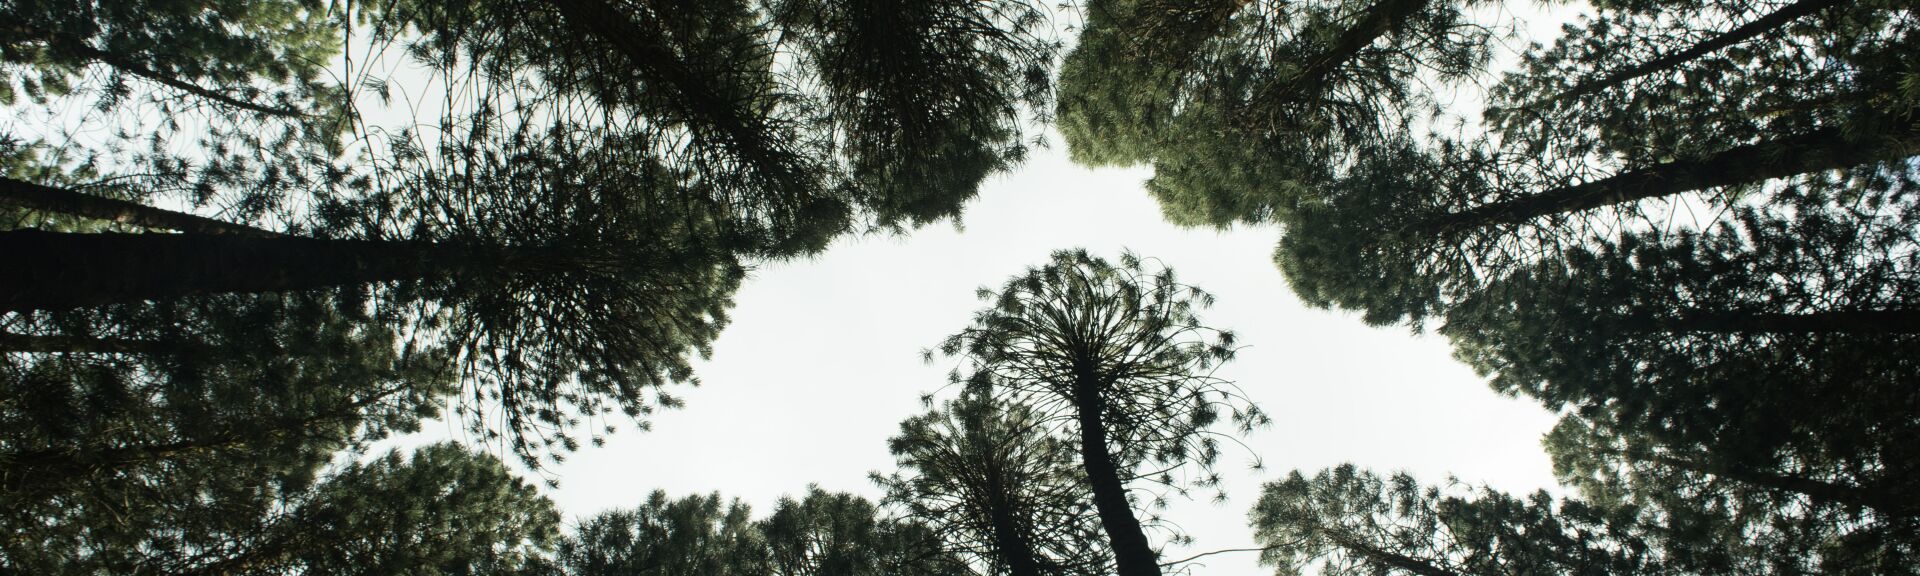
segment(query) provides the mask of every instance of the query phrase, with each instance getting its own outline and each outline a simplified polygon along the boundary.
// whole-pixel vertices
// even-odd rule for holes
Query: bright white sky
[[[993,180],[967,209],[964,231],[937,225],[906,236],[845,239],[817,259],[765,266],[755,272],[738,296],[733,323],[716,343],[713,358],[696,366],[704,385],[681,391],[687,407],[658,414],[650,432],[623,430],[599,448],[586,447],[552,470],[562,485],[548,494],[576,521],[609,508],[633,506],[658,487],[675,496],[716,491],[745,501],[764,514],[781,495],[800,494],[808,484],[879,498],[867,474],[894,468],[885,444],[902,420],[920,412],[919,395],[943,386],[949,365],[924,365],[920,351],[965,326],[976,309],[975,288],[997,285],[1062,248],[1083,247],[1110,259],[1127,249],[1163,260],[1187,282],[1214,293],[1218,304],[1201,318],[1210,325],[1235,331],[1246,348],[1218,374],[1238,383],[1275,421],[1246,440],[1253,453],[1229,453],[1222,461],[1230,502],[1176,502],[1168,514],[1197,539],[1192,547],[1167,551],[1170,560],[1210,550],[1253,546],[1245,515],[1266,480],[1350,461],[1383,472],[1403,469],[1432,484],[1449,478],[1523,493],[1553,485],[1549,463],[1538,443],[1554,416],[1530,401],[1500,397],[1451,356],[1444,340],[1398,328],[1370,328],[1352,314],[1309,309],[1294,297],[1269,258],[1278,233],[1273,229],[1187,230],[1162,222],[1157,205],[1141,186],[1147,170],[1090,170],[1070,164],[1059,149],[1039,151],[1021,171]],[[1249,552],[1209,557],[1196,573],[1227,576],[1271,574]],[[1269,469],[1258,475],[1245,467],[1257,454]]]

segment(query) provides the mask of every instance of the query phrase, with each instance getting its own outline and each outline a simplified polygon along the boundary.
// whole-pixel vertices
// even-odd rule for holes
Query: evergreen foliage
[[[1074,444],[1052,435],[1039,416],[1026,406],[1006,404],[986,395],[963,393],[960,398],[901,423],[901,433],[888,442],[901,471],[875,479],[887,490],[886,503],[900,507],[908,517],[919,519],[941,534],[948,549],[972,560],[982,574],[1028,576],[1059,574],[1091,575],[1108,573],[1111,563]]]
[[[1009,280],[999,291],[982,289],[979,296],[991,306],[976,313],[972,326],[941,343],[940,354],[964,359],[970,373],[960,379],[971,392],[1030,407],[1041,423],[1076,442],[1099,520],[1110,542],[1120,575],[1160,574],[1162,570],[1135,511],[1135,492],[1153,484],[1182,495],[1190,486],[1209,487],[1219,484],[1212,468],[1221,453],[1220,441],[1232,437],[1215,430],[1224,418],[1242,434],[1268,421],[1230,382],[1212,376],[1213,368],[1234,355],[1233,334],[1201,325],[1196,313],[1211,303],[1211,295],[1178,282],[1172,271],[1128,254],[1116,265],[1079,250],[1055,252],[1048,263]],[[1152,504],[1164,505],[1163,495],[1153,495]]]
[[[972,574],[961,560],[945,552],[933,530],[913,519],[886,519],[870,501],[850,494],[830,493],[811,486],[802,499],[783,498],[769,516],[754,521],[747,506],[736,501],[723,506],[717,494],[671,499],[658,490],[636,509],[605,512],[584,522],[574,536],[566,537],[560,545],[559,572],[573,576],[641,574],[708,574],[734,576],[954,576]]]

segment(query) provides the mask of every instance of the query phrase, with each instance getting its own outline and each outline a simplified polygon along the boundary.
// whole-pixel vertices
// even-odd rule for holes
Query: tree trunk
[[[1745,184],[1819,171],[1847,168],[1875,162],[1906,157],[1912,145],[1920,142],[1909,136],[1895,142],[1861,140],[1847,137],[1840,128],[1828,128],[1805,134],[1735,147],[1704,158],[1664,163],[1631,170],[1605,178],[1546,191],[1511,200],[1496,202],[1423,220],[1409,228],[1417,234],[1440,236],[1498,224],[1514,224],[1549,215],[1571,213],[1716,187]]]
[[[1348,62],[1376,40],[1392,31],[1398,23],[1427,6],[1431,0],[1382,0],[1370,6],[1361,14],[1353,26],[1343,31],[1327,50],[1308,60],[1299,72],[1285,84],[1270,91],[1264,99],[1270,102],[1277,102],[1318,91],[1326,76],[1339,66]]]
[[[1009,576],[1043,576],[1035,558],[1031,543],[1021,531],[1007,498],[997,494],[993,497],[991,514],[994,544],[1008,570]]]
[[[252,227],[184,213],[156,208],[133,202],[92,195],[68,189],[46,186],[0,176],[0,204],[8,204],[27,209],[64,214],[77,217],[127,224],[153,229],[162,229],[201,234],[227,234],[251,236],[279,236],[276,233]]]
[[[1920,333],[1920,310],[1870,310],[1834,311],[1800,314],[1776,313],[1704,312],[1684,313],[1679,318],[1665,319],[1638,317],[1623,320],[1618,324],[1626,332],[1775,333],[1826,334],[1832,333],[1905,334]]]
[[[1766,33],[1780,28],[1793,21],[1839,4],[1840,0],[1801,0],[1764,16],[1675,53],[1635,65],[1594,80],[1581,82],[1571,89],[1546,99],[1524,105],[1524,109],[1537,110],[1548,105],[1575,99],[1616,87],[1626,82],[1674,67],[1727,47],[1747,41]]]
[[[179,348],[179,343],[111,337],[91,337],[60,335],[31,335],[0,332],[0,352],[50,353],[133,354],[154,354],[167,352]]]
[[[1089,374],[1077,374],[1075,384],[1081,453],[1096,508],[1112,548],[1119,576],[1157,576],[1161,574],[1156,555],[1133,513],[1126,489],[1106,442],[1107,435],[1102,415],[1104,404],[1096,378]]]
[[[48,310],[172,298],[194,294],[293,291],[385,281],[437,277],[499,269],[508,255],[499,250],[479,250],[460,245],[404,241],[336,240],[295,237],[266,238],[225,235],[182,234],[66,233],[25,230],[0,233],[0,287],[0,311]]]

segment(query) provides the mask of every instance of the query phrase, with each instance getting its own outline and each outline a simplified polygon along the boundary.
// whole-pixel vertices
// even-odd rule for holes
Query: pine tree
[[[1665,564],[1656,546],[1659,541],[1631,507],[1597,507],[1573,500],[1556,500],[1542,491],[1521,499],[1485,488],[1455,494],[1420,484],[1406,473],[1384,478],[1348,464],[1322,471],[1309,478],[1295,471],[1285,480],[1268,483],[1261,500],[1250,514],[1258,541],[1266,547],[1261,561],[1276,567],[1280,574],[1302,574],[1312,567],[1329,576],[1353,574],[1443,576],[1474,574],[1688,574]]]
[[[974,374],[967,383],[977,391],[1031,407],[1046,426],[1056,427],[1076,442],[1096,510],[1121,575],[1161,574],[1157,556],[1135,512],[1134,492],[1150,482],[1183,494],[1188,484],[1204,487],[1218,485],[1211,468],[1219,456],[1223,434],[1212,429],[1225,416],[1243,433],[1267,421],[1231,384],[1211,376],[1213,367],[1233,356],[1233,335],[1203,326],[1195,314],[1212,300],[1204,291],[1178,283],[1170,269],[1150,269],[1140,258],[1127,254],[1118,266],[1080,251],[1059,251],[1045,265],[1009,280],[1000,291],[982,290],[981,297],[993,304],[977,313],[971,327],[946,339],[938,351],[950,357],[964,357]],[[1160,464],[1158,473],[1140,471],[1146,462]]]
[[[1100,574],[1110,570],[1104,541],[1073,443],[1052,436],[1032,410],[970,393],[901,424],[901,433],[888,442],[901,471],[875,479],[888,491],[885,503],[902,508],[907,516],[925,522],[944,538],[948,548],[963,554],[990,575],[1031,576],[1046,574]]]

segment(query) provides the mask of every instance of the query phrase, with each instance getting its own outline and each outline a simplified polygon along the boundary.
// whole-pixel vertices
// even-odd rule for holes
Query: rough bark
[[[1097,511],[1114,553],[1117,571],[1120,576],[1157,576],[1161,574],[1157,556],[1133,512],[1120,472],[1107,445],[1107,431],[1103,420],[1104,400],[1100,393],[1097,377],[1084,373],[1076,375],[1075,389],[1082,459]]]
[[[1411,228],[1416,234],[1440,236],[1493,225],[1520,223],[1548,215],[1570,213],[1711,188],[1754,183],[1818,171],[1841,169],[1908,156],[1913,145],[1920,142],[1910,137],[1892,142],[1847,137],[1840,128],[1826,128],[1805,134],[1738,146],[1705,157],[1657,164],[1599,179],[1441,215],[1417,223]]]
[[[25,230],[0,232],[0,283],[0,311],[53,310],[117,303],[168,299],[193,294],[280,292],[498,270],[511,257],[506,251],[470,248],[462,245],[403,241],[337,240],[296,237],[267,238],[225,235],[183,234],[70,233]]]
[[[991,506],[992,527],[995,547],[1006,566],[1009,576],[1044,576],[1037,563],[1031,543],[1022,532],[1008,499],[1003,497],[994,497]]]
[[[202,234],[227,234],[251,236],[278,236],[279,234],[261,229],[199,216],[157,208],[133,202],[103,197],[68,189],[42,185],[0,176],[0,202],[23,208],[144,227]]]

